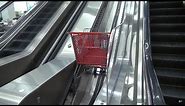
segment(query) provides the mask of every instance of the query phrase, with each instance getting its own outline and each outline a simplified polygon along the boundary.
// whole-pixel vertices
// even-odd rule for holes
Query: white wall
[[[0,7],[6,3],[8,1],[0,1]]]
[[[33,1],[15,1],[15,2],[8,6],[8,8],[2,11],[2,14],[3,20],[9,21],[16,17],[15,15],[15,11],[19,12],[20,16],[21,15],[25,12],[23,11],[27,11],[37,2]],[[8,1],[0,1],[0,5],[2,5]]]
[[[15,17],[14,6],[13,4],[12,4],[8,6],[8,8],[3,10],[2,13],[3,20],[8,20],[8,21],[13,19]]]

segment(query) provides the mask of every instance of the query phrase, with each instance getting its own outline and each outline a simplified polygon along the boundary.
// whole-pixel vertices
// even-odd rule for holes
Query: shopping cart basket
[[[76,56],[76,60],[78,64],[81,64],[89,66],[104,68],[106,68],[107,60],[107,55],[109,40],[110,33],[100,32],[69,32],[70,36],[71,35],[74,48],[75,56]]]

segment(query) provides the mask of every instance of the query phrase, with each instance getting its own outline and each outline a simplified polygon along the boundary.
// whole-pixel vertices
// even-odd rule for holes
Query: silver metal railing
[[[111,32],[110,42],[108,53],[109,58],[107,64],[108,64],[107,75],[104,84],[99,93],[94,103],[95,105],[104,104],[110,105],[113,104],[119,105],[122,104],[146,105],[159,104],[164,104],[164,102],[160,89],[154,69],[152,67],[152,63],[150,58],[148,61],[148,53],[146,52],[148,48],[147,42],[151,39],[145,39],[150,36],[148,30],[149,30],[147,18],[148,13],[146,13],[149,8],[146,8],[148,5],[146,1],[126,1],[122,2],[121,8],[124,10],[120,14],[117,25]]]
[[[143,22],[144,30],[143,28],[144,34],[144,42],[143,49],[144,47],[143,56],[143,60],[144,62],[143,67],[143,71],[144,75],[143,76],[145,77],[146,87],[147,88],[145,92],[148,99],[148,100],[144,101],[148,104],[160,105],[164,105],[165,103],[161,90],[158,80],[156,75],[155,70],[153,66],[151,52],[150,35],[150,25],[149,27],[150,23],[149,18],[150,17],[149,12],[149,4],[146,0],[144,3],[143,1],[143,7],[144,17],[143,21],[145,22]]]

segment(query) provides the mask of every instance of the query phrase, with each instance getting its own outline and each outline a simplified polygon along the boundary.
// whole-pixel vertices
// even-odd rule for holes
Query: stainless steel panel
[[[97,14],[98,10],[99,9],[102,2],[97,2],[92,1],[88,2],[86,6],[82,12],[82,13],[79,17],[72,29],[71,32],[83,32],[85,28],[91,28],[91,26],[92,26]],[[62,45],[60,50],[56,56],[56,58],[62,58],[59,56],[67,55],[71,54],[71,56],[74,56],[74,51],[72,41],[70,35],[69,35],[66,39],[63,45]]]
[[[118,25],[120,25],[114,29],[111,35],[112,36],[114,36],[111,56],[109,62],[109,67],[107,70],[107,74],[108,74],[106,78],[103,86],[94,104],[94,105],[98,105],[103,104],[103,105],[108,104],[120,105],[121,104],[142,104],[142,86],[141,81],[142,75],[141,70],[142,72],[142,55],[143,41],[142,35],[143,31],[142,24],[142,17],[138,17],[139,9],[139,2],[137,1],[125,1],[125,5],[123,1],[121,6],[122,12],[120,12],[117,24]],[[138,23],[140,23],[140,27]]]
[[[37,89],[40,87],[49,80],[51,79],[58,74],[61,73],[66,74],[62,72],[66,67],[71,65],[73,62],[73,58],[69,58],[63,57],[66,61],[61,61],[56,59],[44,65],[39,67],[39,68],[32,71],[20,77],[5,85],[0,88],[0,103],[7,104],[15,105],[13,104],[19,104],[24,101],[24,99],[32,93]],[[59,81],[57,82],[52,82],[57,84],[59,83],[63,83]],[[50,86],[51,88],[54,86]],[[45,92],[43,93],[47,93],[49,92]],[[36,104],[38,103],[34,103],[32,104]],[[52,92],[51,90],[50,92]]]
[[[106,25],[105,24],[106,28],[105,26],[105,32],[111,32],[112,28],[111,26],[112,26],[114,18],[118,16],[115,16],[116,12],[117,4],[118,6],[118,1],[115,1],[111,3],[112,4],[108,6],[110,7],[107,7],[112,9],[108,12],[110,13],[106,15],[108,19],[106,23],[105,21]]]
[[[98,30],[100,32],[109,32],[113,29],[112,28],[113,21],[115,17],[117,4],[118,2],[113,1],[109,1],[105,11],[104,14],[103,18],[102,19],[101,23]]]

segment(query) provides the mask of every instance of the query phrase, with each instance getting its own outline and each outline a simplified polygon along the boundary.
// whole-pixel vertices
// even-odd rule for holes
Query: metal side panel
[[[111,2],[108,2],[108,5],[105,11],[104,16],[101,23],[99,28],[99,32],[111,32],[111,28],[113,27],[111,27],[113,23],[114,17],[115,19],[116,10],[116,6],[118,2],[113,1],[109,1]]]
[[[71,74],[72,76],[75,66],[74,68],[75,63],[73,62],[74,58],[68,58],[62,57],[67,61],[55,60],[51,61],[44,65],[30,72],[23,76],[16,79],[10,83],[9,83],[5,85],[0,88],[0,104],[12,105],[25,104],[35,104],[33,105],[40,104],[57,104],[65,92],[60,92],[65,90],[72,79]]]
[[[113,40],[112,49],[109,62],[109,66],[107,70],[107,74],[108,74],[100,91],[94,103],[94,105],[109,105],[113,104],[115,105],[126,104],[126,105],[137,104],[134,102],[138,102],[134,98],[134,93],[133,89],[134,83],[134,78],[135,72],[137,66],[136,59],[136,50],[138,47],[136,43],[136,41],[138,30],[137,31],[138,25],[138,2],[130,1],[126,1],[128,2],[122,2],[119,17],[117,23],[118,26],[114,29],[111,35],[115,37],[111,40]]]
[[[30,55],[27,54],[29,53],[18,53],[20,54],[15,54],[17,55],[16,57],[20,56],[18,57],[22,59],[17,59],[13,57],[14,58],[1,59],[0,62],[0,86],[1,86],[16,78],[17,77],[18,77],[26,72],[27,71],[24,71],[29,62],[27,61],[32,61],[32,59]]]
[[[88,2],[83,11],[82,12],[82,13],[77,20],[71,31],[71,32],[75,31],[76,32],[83,32],[85,28],[91,28],[95,19],[99,9],[102,3],[103,2],[96,2],[90,1],[92,2]],[[73,57],[75,55],[74,52],[72,41],[71,36],[70,38],[70,34],[65,40],[63,45],[61,47],[57,55],[56,54],[56,58],[61,58],[62,55],[66,55],[66,53],[70,53]]]
[[[62,4],[59,9],[48,23],[44,27],[33,40],[28,46],[25,50],[25,51],[8,56],[0,59],[0,86],[4,85],[5,84],[19,76],[27,72],[24,70],[27,69],[30,64],[33,63],[36,56],[43,45],[48,40],[45,37],[49,38],[48,37],[48,31],[51,31],[51,27],[56,24],[57,20],[61,15],[66,8],[65,9],[66,5],[64,2],[63,6]],[[70,2],[66,2],[67,4]],[[49,34],[51,34],[50,32]],[[53,29],[52,30],[53,32]]]
[[[33,92],[28,95],[24,99],[20,104],[23,105],[21,104],[28,105],[26,104],[33,105],[39,104],[38,105],[48,104],[46,105],[53,104],[51,105],[56,104],[56,105],[60,103],[61,102],[62,104],[65,99],[65,96],[67,93],[70,86],[70,84],[72,81],[72,76],[74,72],[75,68],[75,64],[73,61],[72,64],[67,64],[69,65],[64,68],[65,69],[59,70],[58,69],[59,73],[58,73],[48,80],[48,81],[41,85]],[[61,61],[57,61],[58,65],[61,65]],[[48,71],[52,71],[55,69],[52,69]],[[45,68],[44,71],[46,70]],[[55,62],[54,64],[56,64]]]

